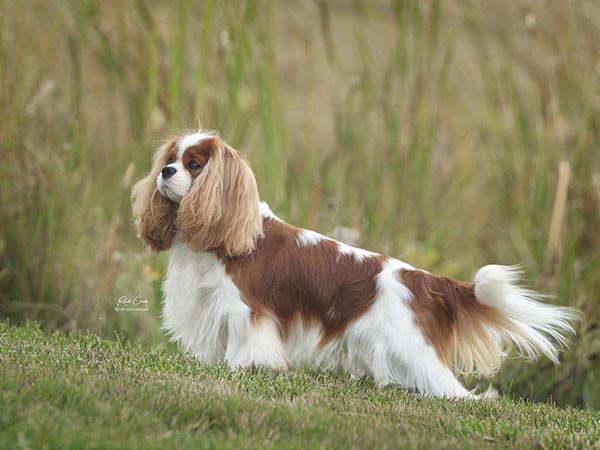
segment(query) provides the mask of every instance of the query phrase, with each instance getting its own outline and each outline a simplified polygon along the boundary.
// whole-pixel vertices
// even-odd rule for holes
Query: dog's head
[[[213,133],[196,133],[174,139],[165,144],[155,153],[151,173],[135,185],[132,192],[134,216],[139,236],[155,251],[167,250],[178,232],[182,240],[194,251],[213,251],[225,256],[236,256],[250,253],[255,247],[257,238],[262,235],[262,221],[260,213],[259,198],[255,178],[246,160],[235,150]]]

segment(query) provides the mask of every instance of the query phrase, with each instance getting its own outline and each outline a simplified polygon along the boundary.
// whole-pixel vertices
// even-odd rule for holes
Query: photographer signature
[[[117,303],[115,310],[116,312],[123,311],[148,311],[148,300],[140,294],[131,299],[127,296],[122,296],[118,298]]]

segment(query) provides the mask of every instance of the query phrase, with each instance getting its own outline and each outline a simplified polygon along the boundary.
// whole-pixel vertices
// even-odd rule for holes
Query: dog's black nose
[[[163,179],[166,180],[176,173],[177,171],[177,169],[173,167],[169,166],[165,166],[161,171]]]

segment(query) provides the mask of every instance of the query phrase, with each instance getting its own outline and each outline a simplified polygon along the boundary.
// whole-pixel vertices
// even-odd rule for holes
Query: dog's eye
[[[197,162],[192,160],[188,165],[188,166],[190,170],[196,170],[200,168],[200,166]]]
[[[167,164],[170,164],[174,162],[174,158],[173,157],[169,157],[167,161]]]

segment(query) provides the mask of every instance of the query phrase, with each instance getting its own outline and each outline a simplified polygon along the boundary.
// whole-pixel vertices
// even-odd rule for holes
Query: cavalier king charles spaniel
[[[290,225],[274,214],[266,203],[260,201],[255,178],[246,159],[214,133],[195,133],[173,139],[157,150],[150,173],[132,188],[133,212],[139,237],[154,251],[171,250],[164,286],[163,326],[184,349],[206,363],[225,361],[232,367],[263,366],[282,369],[305,364],[325,369],[339,368],[355,376],[371,376],[380,385],[392,383],[428,395],[481,398],[464,387],[455,375],[490,376],[496,372],[514,344],[522,357],[531,360],[542,354],[557,364],[558,347],[568,343],[564,335],[575,332],[571,323],[579,317],[577,310],[540,303],[540,294],[517,286],[519,271],[513,267],[490,265],[478,269],[473,283],[456,281],[421,270],[399,260],[344,244],[318,233]]]

